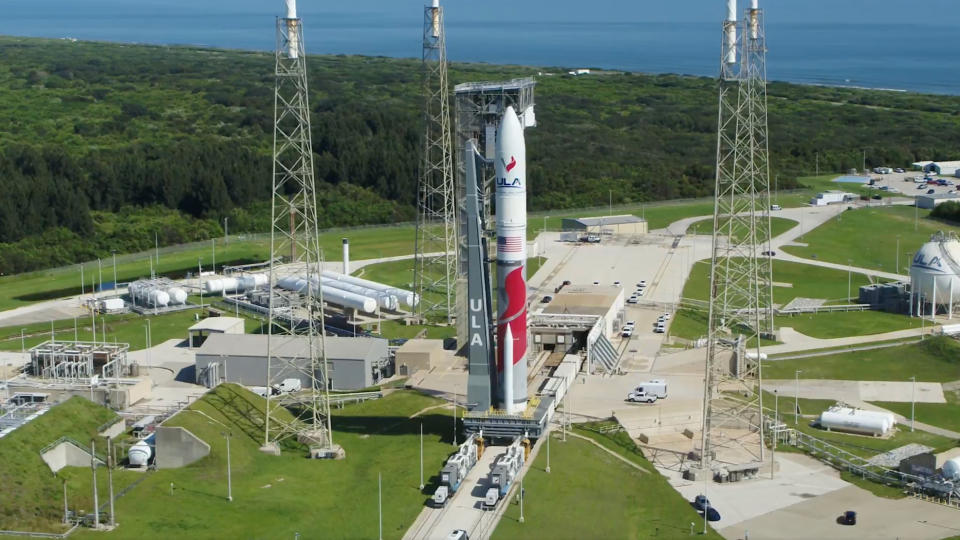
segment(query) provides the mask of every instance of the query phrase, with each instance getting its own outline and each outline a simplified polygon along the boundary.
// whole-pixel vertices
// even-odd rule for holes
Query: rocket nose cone
[[[504,155],[509,154],[515,156],[519,160],[521,156],[525,155],[525,145],[522,125],[513,107],[508,107],[503,114],[499,127],[497,137],[497,153]]]

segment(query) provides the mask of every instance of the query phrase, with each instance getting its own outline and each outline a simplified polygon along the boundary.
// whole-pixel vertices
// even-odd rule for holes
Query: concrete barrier
[[[85,467],[91,466],[91,455],[88,449],[84,448],[74,441],[67,439],[63,439],[57,444],[41,453],[41,457],[54,474],[66,466]],[[97,459],[98,464],[103,465],[103,460]]]
[[[191,464],[210,454],[210,446],[205,442],[183,427],[157,426],[156,431],[156,458],[155,462],[158,469],[180,468]]]

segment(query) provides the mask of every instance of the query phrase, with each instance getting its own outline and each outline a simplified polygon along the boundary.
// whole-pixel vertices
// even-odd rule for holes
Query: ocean
[[[720,22],[617,22],[455,19],[449,8],[446,21],[448,58],[452,61],[479,62],[565,68],[599,68],[654,73],[672,73],[715,76],[720,56]],[[767,26],[768,78],[776,81],[960,95],[960,47],[954,26],[945,25],[770,22]],[[195,45],[236,49],[271,50],[275,44],[274,15],[279,12],[280,2],[183,3],[183,10],[173,9],[162,0],[127,2],[104,0],[28,0],[6,1],[0,25],[0,34],[8,35],[173,45]],[[420,57],[422,14],[414,3],[407,13],[366,11],[348,12],[301,8],[308,54],[353,54],[404,57]]]

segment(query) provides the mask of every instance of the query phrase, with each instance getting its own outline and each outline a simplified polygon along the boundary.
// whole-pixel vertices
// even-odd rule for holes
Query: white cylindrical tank
[[[380,307],[386,309],[397,310],[399,303],[397,297],[388,293],[349,283],[342,281],[322,277],[323,285],[347,291],[377,299]]]
[[[953,236],[938,232],[932,236],[930,241],[922,246],[913,259],[910,270],[911,284],[911,291],[914,295],[919,294],[923,299],[923,303],[928,304],[934,302],[939,305],[946,305],[960,301],[960,240]]]
[[[947,480],[956,481],[960,481],[960,457],[954,457],[945,462],[942,468],[942,475]]]
[[[325,285],[322,285],[321,290],[324,301],[345,307],[359,310],[368,313],[375,313],[379,302],[374,298]],[[289,276],[277,280],[277,286],[284,289],[302,293],[306,292],[310,283],[307,279],[299,276]],[[313,282],[313,288],[318,285],[316,278]]]
[[[162,290],[158,289],[152,289],[149,293],[148,300],[149,298],[150,303],[156,306],[163,307],[169,305],[170,297],[168,293]]]
[[[178,287],[171,287],[166,291],[169,296],[171,306],[172,305],[180,305],[185,304],[188,296],[186,292],[182,288]]]
[[[130,465],[133,466],[142,467],[148,465],[149,461],[153,454],[153,450],[151,445],[152,437],[139,441],[129,448],[128,453],[128,460]]]
[[[411,308],[416,306],[418,301],[417,295],[411,291],[368,280],[331,271],[322,271],[323,277],[365,287],[390,294],[397,297],[399,301]]]
[[[836,405],[821,413],[819,421],[821,427],[828,430],[846,431],[856,433],[875,435],[885,435],[892,429],[896,421],[894,415],[888,412],[871,411]]]

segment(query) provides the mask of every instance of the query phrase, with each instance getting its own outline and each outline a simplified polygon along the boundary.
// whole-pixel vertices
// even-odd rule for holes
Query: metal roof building
[[[244,334],[244,320],[241,318],[221,316],[223,317],[207,317],[197,322],[188,329],[188,347],[192,348],[199,347],[212,334]]]
[[[931,172],[938,175],[949,176],[960,174],[960,161],[942,161],[938,162],[930,161],[920,161],[912,164],[913,168],[917,170],[921,170],[926,173]]]
[[[562,218],[562,230],[567,231],[582,231],[590,233],[623,234],[646,234],[648,230],[647,221],[636,215],[624,215],[593,217]]]
[[[951,201],[960,201],[960,195],[948,193],[934,193],[936,194],[924,195],[920,195],[916,197],[916,205],[918,208],[931,209],[944,202]]]
[[[245,334],[239,335],[211,334],[196,353],[196,382],[212,387],[221,382],[232,382],[247,386],[267,386],[266,376],[268,351],[267,342],[268,336],[264,334]],[[375,385],[383,378],[392,375],[392,364],[389,357],[387,340],[378,338],[326,336],[327,360],[330,367],[329,387],[333,390],[355,390]],[[307,338],[303,336],[274,336],[269,337],[274,341],[275,354],[281,358],[302,358],[306,356]],[[276,383],[286,378],[300,378],[303,385],[307,386],[311,379],[288,364],[278,362],[272,368],[271,381]],[[322,361],[315,376],[319,381],[324,379]],[[314,342],[319,360],[321,351],[319,335]],[[305,358],[303,366],[307,367]]]

